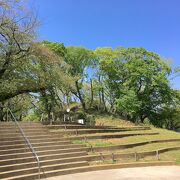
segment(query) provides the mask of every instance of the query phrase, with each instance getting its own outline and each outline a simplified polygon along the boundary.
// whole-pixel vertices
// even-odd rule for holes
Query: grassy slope
[[[166,139],[170,139],[179,138],[180,140],[180,133],[175,132],[164,129],[156,128],[152,127],[152,131],[150,132],[159,132],[159,135],[143,136],[133,136],[121,138],[106,139],[96,140],[78,141],[80,140],[73,141],[74,143],[81,144],[85,144],[88,146],[92,145],[93,146],[106,146],[119,144],[123,144],[134,143],[139,142],[153,140]],[[115,151],[120,153],[137,152],[155,150],[162,148],[169,147],[180,146],[180,142],[168,142],[164,143],[157,143],[149,144],[137,147],[121,150]],[[101,117],[103,116],[99,116],[96,120],[96,125],[106,125],[111,126],[126,127],[128,126],[131,127],[136,125],[132,123],[127,121],[107,116]],[[172,151],[164,153],[160,155],[162,161],[163,160],[174,160],[178,163],[180,163],[180,150],[175,150],[177,151]],[[140,160],[142,161],[153,160],[157,160],[156,157],[147,157],[143,159]],[[147,131],[139,131],[141,132],[149,132]],[[105,153],[110,153],[108,152],[102,152]],[[137,132],[139,132],[138,131],[134,131]],[[133,160],[128,160],[131,161]]]
[[[110,126],[125,127],[130,127],[135,126],[135,124],[129,121],[124,120],[110,116],[106,115],[104,116],[97,116],[96,121],[96,125],[101,125]]]

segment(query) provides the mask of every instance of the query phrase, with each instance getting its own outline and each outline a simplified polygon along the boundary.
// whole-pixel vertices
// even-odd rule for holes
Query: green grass
[[[142,133],[153,132],[157,132],[160,134],[156,135],[148,135],[132,136],[121,138],[117,138],[101,139],[100,141],[105,144],[109,144],[109,143],[113,145],[124,144],[134,143],[146,141],[156,140],[173,139],[180,139],[180,133],[175,132],[163,129],[155,128],[154,127],[151,131],[147,130],[148,131],[137,131],[127,132],[123,132],[120,134],[133,133]],[[92,146],[96,146],[95,145],[98,140],[88,140],[88,143],[92,145]],[[115,132],[114,134],[116,134]]]
[[[88,147],[92,146],[91,145],[88,141],[82,140],[72,140],[71,142],[74,144],[86,145]]]
[[[172,160],[176,162],[176,164],[179,164],[180,166],[180,150],[173,150],[175,151],[171,151],[161,154],[160,157],[161,159],[166,160]]]
[[[179,165],[180,165],[180,158],[178,159],[176,159],[176,164]]]
[[[118,118],[111,116],[106,115],[102,116],[103,115],[100,115],[96,116],[96,125],[109,126],[125,127],[130,127],[135,126],[135,124],[129,121]]]
[[[110,135],[123,134],[134,134],[141,133],[139,134],[148,133],[155,133],[158,131],[152,130],[145,130],[147,131],[143,130],[139,130],[137,131],[130,131],[126,132],[128,131],[122,132],[115,132],[111,133],[113,132],[107,133],[100,133],[86,134],[78,135],[78,137],[90,136],[103,135],[108,135],[106,134]],[[77,136],[75,135],[68,135],[71,136]]]
[[[96,147],[105,147],[113,145],[117,145],[135,143],[146,141],[158,140],[173,139],[180,139],[180,133],[164,129],[159,128],[155,128],[151,126],[152,130],[141,130],[135,131],[121,132],[109,133],[108,134],[112,134],[141,133],[153,132],[157,132],[160,134],[156,135],[148,135],[132,136],[121,138],[96,139],[94,140],[73,140],[72,142],[75,144],[83,144],[89,147],[91,146]],[[110,151],[105,151],[101,152],[104,154],[108,154],[113,152],[116,153],[120,153],[139,152],[157,150],[162,148],[180,146],[180,141],[178,142],[172,142],[156,143],[152,143],[141,146],[138,146],[133,148],[129,148],[121,150],[117,150],[109,152]],[[127,127],[131,128],[137,126],[131,122],[116,118],[107,115],[103,116],[98,115],[96,119],[96,125],[107,126]],[[178,164],[180,164],[180,150],[175,150],[177,151],[171,151],[164,153],[160,154],[160,161],[174,161]],[[120,159],[116,162],[112,162],[112,160],[92,162],[92,164],[110,164],[119,162],[135,162],[135,159],[129,159],[125,158],[127,159]],[[157,161],[157,157],[155,156],[151,156],[139,159],[139,161],[145,162],[152,161]],[[78,135],[81,136],[93,136],[98,134],[98,133],[94,133],[92,134]],[[99,154],[99,152],[94,152],[96,153],[88,153],[91,154]],[[107,133],[100,133],[102,135],[107,134]]]
[[[180,147],[180,142],[167,142],[169,143],[165,142],[167,143],[154,143],[141,146],[139,146],[131,148],[124,149],[118,150],[113,150],[110,152],[119,153],[126,153],[135,152],[139,153],[137,152],[150,151],[158,150],[160,149],[170,147],[178,147],[176,146]],[[103,151],[103,153],[107,153],[108,155],[109,151]],[[98,154],[98,152],[94,152],[96,153],[92,153],[94,154]]]
[[[87,146],[88,147],[92,146],[95,147],[105,147],[113,145],[111,142],[104,142],[100,140],[98,140],[94,141],[94,144],[91,143],[91,141],[85,140],[87,141],[83,140],[72,140],[71,142],[74,144],[82,144]]]
[[[150,135],[152,136],[147,135],[137,136],[132,136],[121,138],[104,139],[98,140],[91,140],[87,141],[87,143],[92,145],[93,146],[97,146],[97,145],[100,141],[103,147],[109,144],[112,145],[125,144],[141,142],[146,141],[156,140],[173,139],[180,139],[180,133],[164,129],[159,128],[155,128],[151,126],[152,129],[151,132],[159,132],[159,134],[157,135]],[[113,152],[119,153],[138,152],[156,150],[163,148],[169,147],[180,146],[180,141],[178,142],[174,142],[156,143],[148,144],[141,146],[126,149],[122,150],[110,151]],[[102,124],[112,126],[125,127],[129,126],[130,127],[136,126],[133,123],[124,121],[125,120],[115,118],[115,119],[105,116],[107,117],[98,117],[96,123],[97,124]],[[164,153],[160,154],[160,160],[174,161],[178,164],[180,164],[180,150],[175,150],[177,151],[171,151]],[[140,161],[154,161],[158,159],[154,157],[149,156],[151,157],[146,157],[139,160]],[[121,162],[130,162],[135,161],[132,159],[122,159],[117,161]],[[147,132],[149,131],[133,131],[130,133],[135,133],[142,132],[140,133]],[[111,152],[105,151],[102,153],[109,153]],[[126,133],[128,132],[123,132]]]

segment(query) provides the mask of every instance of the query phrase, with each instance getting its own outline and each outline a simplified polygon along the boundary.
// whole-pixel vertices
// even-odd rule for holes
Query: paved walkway
[[[45,179],[48,180],[180,180],[180,166],[155,166],[151,167],[144,167],[132,168],[128,168],[109,170],[96,171],[81,173],[74,174],[59,176]]]

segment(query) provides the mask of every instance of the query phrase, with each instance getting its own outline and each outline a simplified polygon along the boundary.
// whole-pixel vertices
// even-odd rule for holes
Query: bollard
[[[87,139],[86,136],[84,136],[84,140],[86,143]]]
[[[112,161],[115,162],[115,157],[113,152],[112,155]]]
[[[7,109],[6,117],[7,123],[9,121],[8,116],[8,111]]]
[[[76,128],[76,135],[78,135],[78,130]]]
[[[90,146],[91,152],[93,152],[93,146],[92,145]]]
[[[158,149],[156,152],[156,156],[159,161],[160,159],[160,157]]]
[[[102,154],[103,153],[100,153],[100,157],[103,162],[104,162],[104,158]]]
[[[138,161],[138,155],[136,151],[135,154],[135,161]]]

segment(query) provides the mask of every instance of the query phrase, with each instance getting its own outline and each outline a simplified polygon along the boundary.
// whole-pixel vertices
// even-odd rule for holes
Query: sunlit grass
[[[135,126],[135,124],[129,121],[118,118],[111,116],[106,115],[102,116],[101,117],[100,115],[96,117],[96,125],[112,126],[123,127],[130,127]]]
[[[132,131],[109,133],[100,133],[86,134],[78,135],[78,137],[101,135],[111,134],[116,135],[114,134],[119,134],[150,133],[157,132],[160,134],[156,135],[146,135],[130,136],[122,138],[113,138],[99,139],[73,140],[72,143],[77,144],[82,144],[87,146],[88,147],[92,146],[95,147],[106,147],[114,145],[119,145],[149,141],[157,140],[176,139],[180,139],[180,133],[164,129],[159,128],[155,128],[151,126],[151,130],[142,130]],[[144,145],[131,148],[128,148],[120,150],[109,151],[105,150],[106,151],[100,151],[104,154],[117,153],[128,153],[135,152],[152,151],[157,150],[163,148],[180,146],[180,141],[176,141],[178,142],[151,143]],[[106,115],[107,116],[97,116],[96,121],[96,125],[107,126],[127,127],[132,128],[132,127],[136,127],[136,125],[128,121],[127,121],[120,119],[111,117]],[[160,161],[174,161],[178,164],[180,164],[180,150],[175,150],[160,154]],[[127,159],[121,158],[123,159],[119,159],[114,162],[110,160],[91,162],[91,164],[108,164],[117,163],[124,162],[122,163],[129,162],[135,162],[136,160],[132,158],[125,158]],[[137,161],[144,162],[157,161],[157,157],[155,156],[149,156],[147,157],[141,158]],[[67,131],[68,133],[68,130],[52,130],[55,132],[63,132]],[[93,152],[95,153],[90,152],[89,154],[97,155],[100,153],[98,152]],[[77,135],[66,135],[66,137],[71,137]],[[70,128],[69,131],[71,131]]]
[[[74,144],[82,144],[87,146],[88,147],[92,146],[95,147],[105,147],[113,145],[111,142],[106,142],[99,140],[94,141],[86,140],[72,140],[71,142]]]

